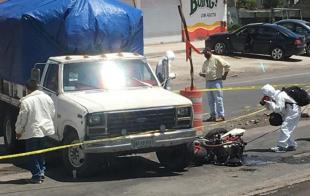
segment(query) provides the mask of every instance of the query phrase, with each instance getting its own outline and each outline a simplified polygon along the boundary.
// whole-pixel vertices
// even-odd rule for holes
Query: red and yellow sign
[[[226,0],[182,0],[182,8],[187,24],[190,40],[202,39],[206,39],[210,35],[215,33],[227,31],[227,5]],[[184,30],[182,31],[183,35],[184,35]]]

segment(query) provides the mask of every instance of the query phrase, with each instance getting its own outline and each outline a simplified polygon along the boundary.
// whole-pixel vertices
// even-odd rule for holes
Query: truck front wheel
[[[74,146],[63,150],[63,160],[66,171],[68,175],[75,175],[72,173],[76,172],[76,175],[86,177],[84,176],[89,176],[94,173],[96,167],[95,166],[95,161],[93,161],[91,156],[87,154],[84,153],[83,146],[81,145],[77,145],[79,146]],[[68,132],[70,133],[66,134],[63,141],[64,145],[68,145],[80,142],[78,136],[75,132]]]
[[[12,119],[10,115],[6,115],[4,120],[3,122],[4,134],[3,132],[4,138],[5,148],[8,154],[9,153],[13,153],[17,151],[17,147],[16,149],[17,143],[15,131],[15,126],[11,119]]]
[[[193,157],[193,153],[191,152],[189,144],[185,144],[177,146],[176,146],[164,148],[165,149],[161,149],[156,152],[157,156],[158,159],[161,164],[168,169],[172,170],[173,171],[183,171],[191,162]]]

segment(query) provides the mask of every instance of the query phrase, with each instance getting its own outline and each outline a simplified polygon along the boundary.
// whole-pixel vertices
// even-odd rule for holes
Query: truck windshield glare
[[[142,87],[159,86],[154,76],[149,67],[146,63],[141,60],[127,60],[100,61],[90,62],[70,63],[64,65],[63,86],[65,92],[72,91],[92,90],[97,89],[123,89],[135,87]]]

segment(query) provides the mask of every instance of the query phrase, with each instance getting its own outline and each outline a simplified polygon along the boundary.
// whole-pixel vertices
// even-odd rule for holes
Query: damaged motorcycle
[[[217,165],[235,166],[239,166],[243,164],[243,154],[244,148],[246,144],[242,138],[243,135],[246,130],[242,129],[235,129],[228,131],[223,128],[218,128],[210,131],[203,137],[198,137],[193,143],[194,158],[193,161],[194,165],[199,166],[203,164],[209,163]]]

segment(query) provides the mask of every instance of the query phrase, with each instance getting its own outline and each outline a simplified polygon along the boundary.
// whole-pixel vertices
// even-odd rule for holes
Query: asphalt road
[[[246,55],[236,55],[230,57],[226,56],[222,56],[231,66],[231,70],[226,81],[224,81],[224,87],[232,87],[257,86],[262,86],[267,83],[279,85],[279,88],[286,85],[304,83],[308,84],[308,88],[310,88],[310,71],[309,67],[310,57],[304,56],[294,56],[286,61],[277,61],[271,60],[269,56]],[[253,90],[224,91],[224,95],[225,115],[229,118],[237,115],[246,108],[252,107],[256,107],[262,95],[260,89],[256,89]],[[185,62],[185,53],[178,53],[175,60],[171,64],[171,70],[176,73],[176,79],[171,82],[172,90],[179,92],[180,90],[190,86],[189,70],[189,62]],[[201,66],[206,59],[201,55],[194,54],[193,53],[194,82],[194,86],[199,89],[205,88],[205,80],[197,74],[201,71]],[[155,69],[157,63],[160,57],[149,58],[150,65]],[[206,114],[204,118],[208,118],[209,109],[206,104],[204,110]],[[206,94],[204,92],[203,101],[207,104]]]
[[[204,165],[200,167],[192,167],[183,172],[171,172],[161,167],[153,153],[118,158],[111,160],[109,165],[103,165],[93,177],[75,179],[64,174],[63,168],[59,160],[54,157],[48,163],[47,177],[44,183],[40,185],[25,184],[25,180],[31,176],[24,168],[24,160],[8,161],[0,161],[0,195],[43,195],[47,196],[68,195],[114,195],[137,195],[166,195],[170,196],[179,195],[243,195],[258,194],[310,178],[310,139],[309,130],[310,124],[309,120],[303,120],[300,124],[295,134],[299,145],[298,151],[285,153],[275,153],[269,152],[268,148],[274,145],[277,134],[274,127],[260,127],[247,131],[244,138],[246,142],[265,133],[269,133],[264,137],[248,144],[245,153],[245,165],[241,167],[228,167],[212,165]],[[276,84],[305,83],[310,83],[310,72],[302,68],[289,70],[280,70],[261,73],[241,74],[236,77],[230,77],[225,82],[225,86],[237,86],[262,85],[267,83]],[[256,106],[261,95],[259,89],[247,91],[225,91],[225,107],[228,116],[234,115],[248,106]],[[177,80],[172,89],[182,89],[188,81]],[[197,81],[197,86],[204,87],[203,80]],[[0,139],[0,152],[3,147]]]
[[[303,179],[309,178],[310,169],[310,156],[309,121],[302,121],[296,132],[296,136],[299,146],[298,150],[294,152],[282,153],[273,153],[268,151],[268,147],[272,146],[276,137],[277,133],[273,131],[275,127],[269,127],[262,129],[254,129],[247,132],[244,139],[247,141],[252,138],[267,132],[271,132],[263,138],[251,143],[246,147],[245,158],[245,165],[240,167],[231,167],[212,165],[205,165],[198,167],[192,167],[183,172],[169,172],[159,165],[153,154],[145,154],[143,157],[139,156],[121,157],[112,161],[110,166],[102,167],[96,174],[88,178],[80,178],[74,179],[65,175],[61,165],[56,159],[48,164],[48,170],[46,179],[44,183],[40,185],[31,185],[25,183],[25,179],[30,177],[29,173],[21,168],[21,160],[18,161],[18,166],[16,167],[6,163],[0,163],[0,171],[2,175],[0,178],[0,195],[6,195],[15,196],[24,195],[39,196],[43,195],[48,196],[68,195],[66,196],[89,195],[121,195],[119,196],[140,195],[166,195],[171,196],[178,195],[244,195],[250,195],[265,192],[271,189],[275,189]]]
[[[293,84],[309,84],[306,88],[310,89],[310,69],[306,70],[302,69],[289,70],[272,72],[268,73],[257,73],[257,75],[242,75],[238,77],[231,77],[224,81],[224,87],[233,87],[262,86],[268,83],[280,86],[276,88],[279,88]],[[258,106],[262,94],[259,88],[252,90],[230,90],[224,91],[224,97],[225,113],[228,118],[237,115],[246,108],[250,107],[254,107]],[[183,89],[186,84],[185,82],[179,82],[178,84],[174,84],[173,87],[174,90],[179,89]],[[204,81],[199,81],[196,85],[200,88],[204,88]],[[206,103],[204,109],[206,113],[210,112]],[[207,103],[206,93],[204,93],[203,102]]]

